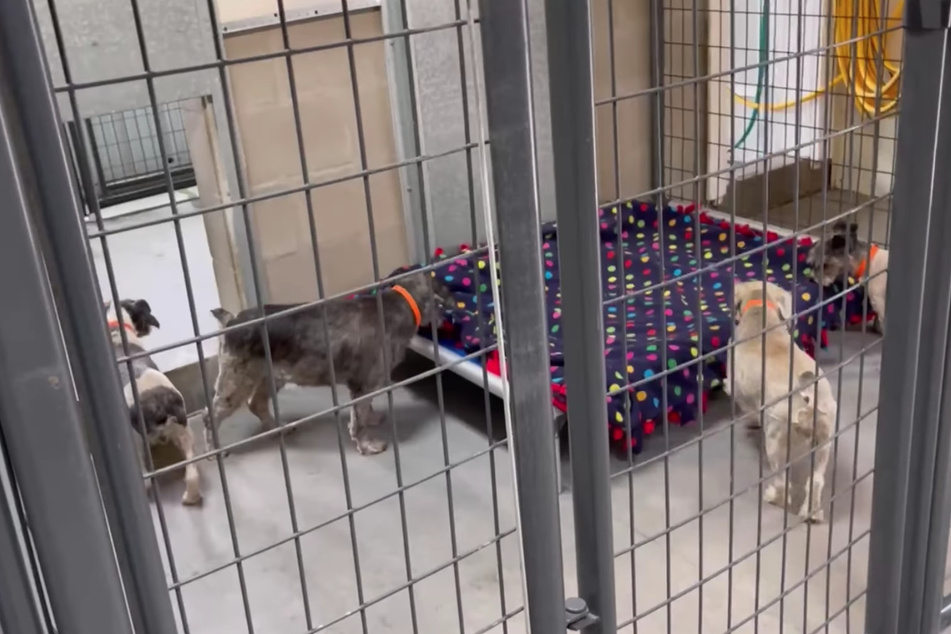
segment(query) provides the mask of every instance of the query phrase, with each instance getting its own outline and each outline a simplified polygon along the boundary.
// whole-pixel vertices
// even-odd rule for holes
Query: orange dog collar
[[[862,277],[866,272],[869,263],[876,255],[879,249],[878,246],[874,244],[870,246],[868,256],[861,261],[857,266],[852,276],[857,279]]]
[[[132,325],[128,323],[120,324],[118,321],[112,320],[107,322],[107,325],[109,330],[117,329],[121,326],[125,328],[129,333],[135,333]]]
[[[403,287],[399,285],[393,285],[392,289],[401,295],[404,299],[413,313],[415,324],[417,328],[421,325],[421,316],[419,308],[416,302],[410,293]]]
[[[777,310],[777,306],[771,301],[759,299],[749,299],[743,306],[741,310],[741,314],[745,314],[749,309],[756,307],[765,307],[769,309]]]

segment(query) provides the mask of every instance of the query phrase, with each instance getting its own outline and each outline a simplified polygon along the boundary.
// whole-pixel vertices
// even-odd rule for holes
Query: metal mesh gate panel
[[[924,0],[744,1],[377,0],[167,3],[160,15],[140,0],[101,0],[100,20],[81,20],[59,0],[0,2],[0,296],[0,595],[0,631],[19,634],[460,633],[931,633],[946,623],[945,588],[950,512],[951,419],[946,395],[951,331],[951,183],[945,176],[951,157],[947,3]],[[129,215],[104,214],[101,207],[152,193],[168,194],[168,203]],[[191,60],[162,36],[198,24],[208,33]],[[103,52],[127,36],[137,67]],[[188,201],[174,195],[185,183],[198,189]]]

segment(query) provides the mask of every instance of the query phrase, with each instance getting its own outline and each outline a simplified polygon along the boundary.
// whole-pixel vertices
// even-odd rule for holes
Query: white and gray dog
[[[400,283],[380,290],[385,326],[381,328],[376,295],[362,295],[336,299],[266,322],[275,391],[287,383],[303,386],[329,386],[331,362],[337,383],[346,384],[353,400],[384,388],[389,378],[384,370],[383,353],[387,351],[391,369],[403,360],[409,343],[420,327],[428,325],[441,314],[443,302],[450,298],[447,291],[427,273],[421,272],[401,278]],[[227,331],[221,335],[218,359],[219,368],[212,408],[215,427],[245,403],[261,421],[266,431],[278,426],[269,409],[270,393],[266,357],[260,321],[243,328]],[[371,399],[365,399],[352,406],[348,430],[360,454],[376,454],[386,449],[387,443],[369,431],[383,420],[383,414],[373,411]],[[211,311],[223,326],[231,327],[299,306],[272,304],[245,310],[234,316],[221,308]],[[205,411],[206,447],[213,448],[210,414]]]
[[[858,237],[858,225],[854,223],[849,224],[844,221],[837,221],[832,228],[832,235],[827,239],[816,243],[810,251],[808,262],[812,269],[812,276],[815,281],[823,286],[829,286],[837,280],[851,275],[859,284],[867,273],[868,276],[867,293],[871,306],[876,315],[876,330],[883,334],[885,329],[886,311],[887,272],[889,255],[887,250],[862,240]]]
[[[121,382],[129,411],[130,422],[134,430],[141,433],[140,414],[145,427],[146,439],[149,446],[170,442],[178,448],[185,460],[190,460],[194,457],[193,438],[187,424],[186,406],[181,394],[167,377],[160,371],[148,355],[131,360],[131,373],[127,362],[118,363]],[[106,317],[116,359],[125,357],[120,329],[125,328],[129,355],[146,352],[139,339],[150,334],[151,329],[161,327],[145,299],[119,301],[119,308],[122,318],[120,323],[118,312],[106,301]],[[186,505],[200,504],[201,500],[198,466],[192,462],[185,466],[185,491],[181,502]],[[138,395],[138,402],[134,397],[132,385],[133,377]]]
[[[732,341],[736,346],[728,362],[728,379],[724,383],[724,391],[731,395],[748,420],[759,420],[762,411],[765,452],[773,477],[763,490],[763,501],[783,507],[793,502],[784,462],[797,450],[798,454],[814,449],[815,456],[798,513],[804,521],[823,522],[822,498],[830,452],[829,440],[834,429],[837,407],[829,380],[817,370],[814,360],[797,345],[785,325],[793,315],[791,293],[772,283],[764,284],[756,279],[734,285],[734,303],[735,326]]]

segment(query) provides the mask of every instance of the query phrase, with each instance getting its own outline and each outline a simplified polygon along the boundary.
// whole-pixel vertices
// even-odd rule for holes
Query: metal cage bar
[[[590,3],[547,0],[545,4],[548,41],[560,44],[548,46],[552,137],[554,154],[557,219],[562,236],[560,254],[563,307],[561,320],[566,331],[577,334],[564,339],[566,388],[572,396],[568,404],[568,427],[570,446],[574,519],[579,595],[598,620],[584,631],[600,634],[616,631],[611,492],[609,478],[608,427],[600,422],[609,420],[603,390],[605,383],[605,367],[602,349],[603,342],[600,230],[593,211],[597,208],[595,173],[594,97],[592,71]]]
[[[16,131],[23,119],[6,99],[12,94],[5,64],[11,52],[5,47],[0,56],[3,87],[0,105],[0,191],[4,192],[4,213],[0,215],[5,246],[0,251],[4,272],[0,277],[0,288],[9,304],[0,317],[0,416],[2,431],[23,496],[31,534],[35,540],[52,605],[63,633],[132,633],[123,592],[91,462],[85,448],[81,415],[72,389],[73,381],[43,263],[37,249],[39,238],[31,224],[31,182],[36,176],[18,163],[25,153],[22,139]],[[13,618],[18,610],[23,621],[3,621],[6,631],[19,632],[37,624],[36,619],[21,612],[28,609],[20,592],[4,593],[4,618]],[[20,548],[13,535],[6,492],[2,491],[4,514],[4,560],[13,566],[3,566],[4,583],[10,583],[21,565],[8,560]],[[11,3],[5,5],[1,21],[7,26],[8,8],[27,6]],[[14,41],[4,32],[4,42]]]
[[[951,304],[951,255],[946,248],[951,236],[951,184],[946,177],[951,163],[951,62],[948,25],[923,25],[913,4],[906,15],[905,73],[898,141],[894,201],[904,221],[891,224],[892,279],[902,281],[889,287],[888,301],[901,309],[890,313],[889,332],[883,351],[880,414],[875,461],[876,469],[870,549],[867,627],[871,633],[936,632],[938,626],[951,505],[948,491],[951,432],[948,392],[951,387],[949,368]]]
[[[529,630],[537,633],[564,631],[566,622],[554,432],[550,400],[546,307],[543,294],[540,223],[528,32],[528,11],[524,0],[480,0],[480,8],[487,114],[494,189],[495,213],[499,228],[499,258],[508,273],[501,294],[505,327],[507,364],[501,371],[509,375],[509,401],[517,499]]]
[[[12,502],[17,493],[11,481],[9,491],[3,484],[4,479],[0,476],[0,572],[0,594],[4,599],[0,606],[0,632],[16,632],[24,634],[44,634],[44,626],[38,608],[36,597],[32,591],[32,587],[20,537],[25,535],[24,527],[12,510]],[[6,463],[10,457],[0,454],[0,462]]]

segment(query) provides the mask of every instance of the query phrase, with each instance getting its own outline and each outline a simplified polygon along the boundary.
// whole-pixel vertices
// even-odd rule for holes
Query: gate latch
[[[598,622],[600,618],[590,611],[585,600],[577,597],[571,597],[565,600],[567,628],[573,631],[580,631]]]

